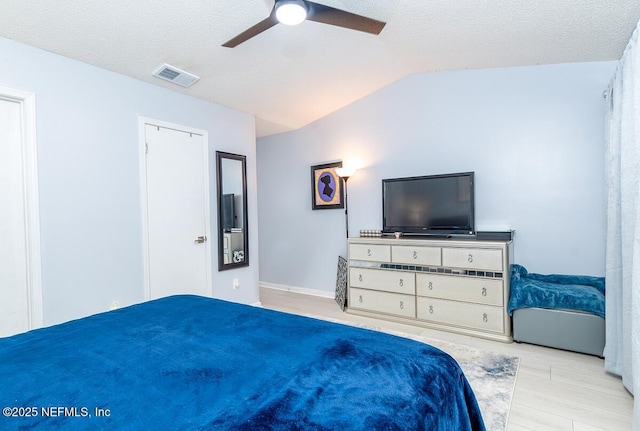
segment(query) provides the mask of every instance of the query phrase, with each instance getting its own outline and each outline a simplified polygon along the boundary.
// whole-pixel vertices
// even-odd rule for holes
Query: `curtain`
[[[622,377],[623,384],[631,393],[640,392],[640,49],[638,45],[640,21],[625,50],[607,91],[606,145],[605,149],[607,205],[606,266],[606,322],[605,369]],[[640,429],[640,403],[634,403],[633,423],[635,429]]]

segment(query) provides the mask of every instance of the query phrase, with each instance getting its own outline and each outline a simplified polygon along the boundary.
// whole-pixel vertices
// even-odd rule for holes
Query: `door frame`
[[[139,162],[141,209],[143,244],[144,290],[145,302],[151,299],[150,273],[149,252],[149,236],[147,192],[146,157],[146,150],[145,127],[147,125],[165,128],[187,133],[197,134],[202,136],[204,145],[204,173],[205,213],[205,234],[208,241],[205,241],[206,267],[206,281],[209,293],[212,295],[213,291],[212,287],[211,234],[210,200],[209,185],[210,180],[209,165],[209,144],[207,131],[145,117],[139,117]]]
[[[40,234],[38,173],[36,129],[36,107],[35,94],[28,92],[0,86],[0,99],[18,104],[20,106],[21,126],[21,147],[22,159],[21,174],[23,178],[23,192],[25,207],[26,254],[27,274],[28,315],[29,329],[41,328],[44,324],[42,276],[41,251]]]

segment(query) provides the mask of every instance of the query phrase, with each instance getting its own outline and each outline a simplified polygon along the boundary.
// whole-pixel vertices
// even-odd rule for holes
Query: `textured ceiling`
[[[223,43],[268,16],[274,0],[2,0],[0,19],[0,36],[12,39],[84,62],[207,100],[256,116],[257,137],[299,128],[412,73],[432,71],[611,60],[619,59],[640,17],[640,1],[636,0],[337,0],[315,0],[317,2],[387,22],[381,34],[377,36],[308,21],[294,27],[278,25],[233,49],[220,47]],[[197,75],[202,79],[187,90],[154,77],[152,72],[165,62]]]

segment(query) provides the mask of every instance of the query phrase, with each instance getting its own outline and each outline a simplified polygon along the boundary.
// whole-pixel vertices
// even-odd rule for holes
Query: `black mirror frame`
[[[249,266],[249,253],[247,195],[246,160],[246,156],[226,152],[216,151],[217,185],[217,205],[218,227],[218,270],[220,271]],[[224,263],[224,234],[222,226],[222,209],[223,205],[222,163],[223,159],[239,160],[242,164],[242,186],[243,194],[242,198],[243,224],[243,234],[244,260],[241,262],[236,262]]]

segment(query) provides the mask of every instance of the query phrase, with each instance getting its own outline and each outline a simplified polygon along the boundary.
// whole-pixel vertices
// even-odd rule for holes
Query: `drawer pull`
[[[370,258],[371,254],[371,249],[367,249],[367,256],[369,256]]]
[[[486,297],[487,295],[487,290],[484,286],[482,289],[482,293],[481,291],[482,296]]]
[[[360,273],[358,278],[361,283],[363,280],[363,278],[362,273],[361,275]]]
[[[414,260],[417,259],[417,251],[413,251],[413,258]]]
[[[403,286],[403,279],[401,279],[403,278],[399,279],[399,286]]]
[[[428,288],[429,290],[433,290],[433,283],[431,282],[428,283]]]
[[[430,305],[429,308],[429,313],[432,314],[434,313],[433,306]]]
[[[488,317],[486,313],[483,313],[483,322],[487,323],[488,321]]]
[[[359,302],[362,303],[363,301],[363,299],[361,295],[359,297]]]
[[[473,261],[473,256],[474,255],[470,254],[468,256],[468,262],[472,263]]]
[[[400,301],[400,309],[404,309],[404,306],[403,301]]]

